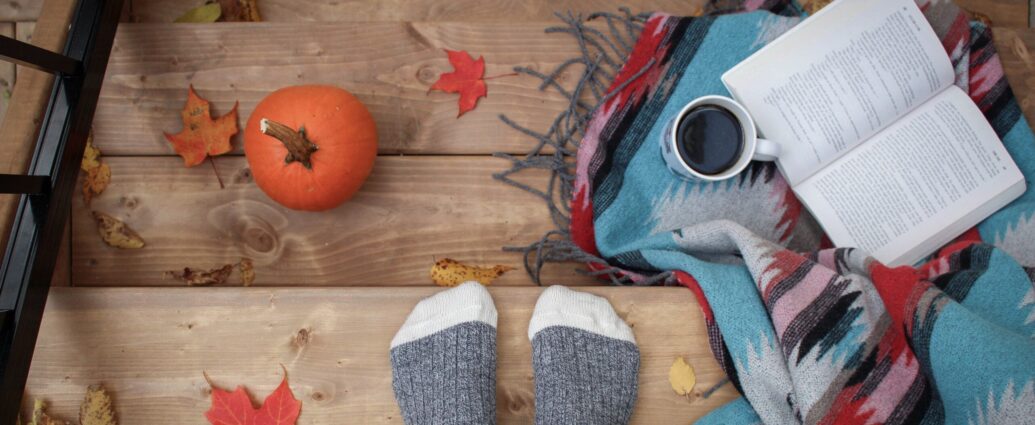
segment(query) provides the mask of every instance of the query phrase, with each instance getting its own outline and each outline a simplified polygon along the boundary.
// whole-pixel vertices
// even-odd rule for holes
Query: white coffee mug
[[[668,121],[660,141],[662,155],[668,168],[674,173],[687,179],[705,181],[718,181],[727,179],[735,176],[747,168],[752,160],[767,161],[775,161],[780,152],[780,146],[773,142],[759,137],[754,121],[743,106],[734,100],[724,96],[710,95],[697,98],[686,105],[672,118]],[[682,119],[694,109],[709,105],[721,107],[734,115],[742,130],[743,144],[740,156],[734,164],[724,171],[714,174],[703,174],[690,167],[679,153],[677,145],[678,140],[677,136],[678,126]]]

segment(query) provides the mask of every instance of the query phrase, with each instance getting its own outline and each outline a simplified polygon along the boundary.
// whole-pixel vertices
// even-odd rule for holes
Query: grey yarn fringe
[[[570,206],[573,194],[575,157],[586,126],[596,109],[626,85],[636,80],[653,64],[653,60],[608,95],[607,89],[631,52],[649,14],[632,14],[628,8],[620,8],[620,14],[601,12],[584,16],[571,13],[555,15],[566,25],[546,29],[546,33],[566,33],[572,35],[580,48],[581,56],[564,62],[547,74],[524,67],[516,67],[513,71],[540,79],[539,91],[555,90],[569,100],[568,108],[559,114],[543,134],[516,123],[503,114],[499,118],[507,125],[532,138],[537,142],[528,154],[521,157],[503,153],[493,155],[511,161],[511,168],[493,175],[495,179],[528,192],[542,199],[548,207],[555,228],[530,245],[518,247],[504,247],[505,252],[523,252],[526,271],[536,284],[541,285],[540,272],[546,262],[576,262],[594,265],[595,270],[577,270],[581,273],[605,278],[615,285],[651,285],[669,280],[670,272],[641,271],[646,278],[635,282],[619,268],[609,265],[606,260],[585,252],[572,241],[570,233]],[[551,172],[546,188],[537,188],[516,181],[510,176],[527,169],[541,169]],[[558,83],[557,78],[573,65],[582,65],[584,69],[574,88],[569,91]],[[608,34],[585,23],[595,20],[605,20]]]

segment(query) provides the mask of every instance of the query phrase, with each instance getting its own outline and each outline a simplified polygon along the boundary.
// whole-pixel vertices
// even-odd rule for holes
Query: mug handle
[[[775,161],[778,157],[781,150],[780,145],[772,141],[766,139],[758,138],[756,143],[756,147],[752,159],[760,161]]]

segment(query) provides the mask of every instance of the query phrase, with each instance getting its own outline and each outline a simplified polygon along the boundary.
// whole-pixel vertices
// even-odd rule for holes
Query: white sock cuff
[[[391,343],[392,348],[433,334],[456,325],[467,322],[478,321],[496,327],[498,315],[491,297],[487,290],[478,282],[470,281],[453,288],[443,291],[422,300],[415,306],[403,325],[394,337]]]
[[[603,336],[626,341],[636,344],[632,330],[624,320],[619,317],[610,304],[607,299],[588,293],[574,291],[562,286],[551,286],[542,293],[537,302],[529,325],[528,336],[530,341],[541,330],[554,326],[565,326],[579,329]]]

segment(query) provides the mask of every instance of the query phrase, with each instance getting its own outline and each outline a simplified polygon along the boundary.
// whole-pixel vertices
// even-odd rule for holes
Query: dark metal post
[[[68,75],[76,75],[80,73],[80,62],[76,60],[60,54],[17,40],[6,37],[0,37],[0,60],[4,60],[18,64],[35,68],[45,72],[60,73]]]
[[[32,66],[58,72],[27,175],[0,186],[24,193],[18,205],[0,275],[0,311],[4,319],[0,331],[0,424],[13,424],[17,416],[41,321],[58,249],[69,212],[77,175],[113,42],[123,0],[79,0],[68,35],[64,55],[46,54],[1,40],[0,54]]]

